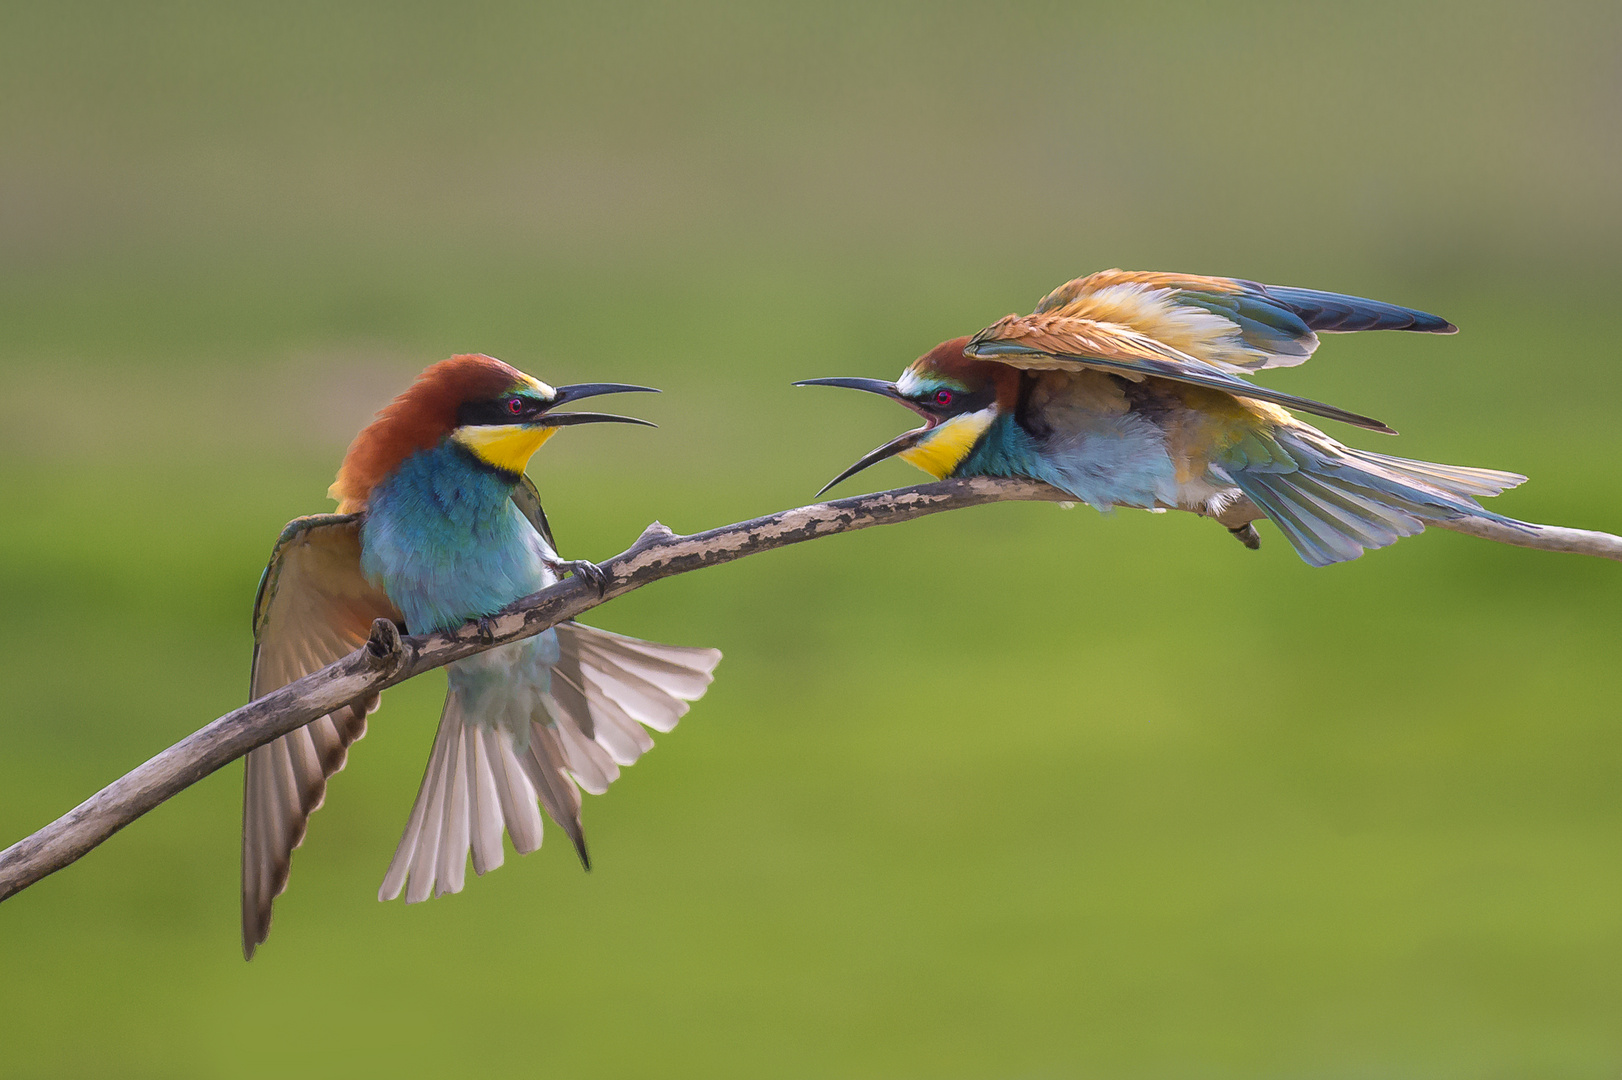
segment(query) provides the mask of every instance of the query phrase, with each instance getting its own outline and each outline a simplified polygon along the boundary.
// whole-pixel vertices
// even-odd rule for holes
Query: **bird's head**
[[[1017,402],[1019,371],[1002,364],[976,359],[963,352],[970,339],[963,337],[942,343],[914,361],[894,384],[875,379],[837,377],[803,380],[794,385],[829,385],[858,389],[894,399],[923,418],[923,426],[913,429],[869,452],[824,487],[818,495],[865,468],[894,455],[939,479],[951,476],[975,448],[1000,413],[1012,410]]]
[[[552,411],[565,404],[598,395],[625,392],[659,392],[649,387],[612,383],[593,383],[553,387],[489,355],[458,355],[429,367],[354,439],[328,495],[340,501],[339,512],[364,510],[370,490],[412,455],[450,440],[483,466],[517,480],[533,454],[562,426],[603,421],[653,426],[646,421],[614,414]]]

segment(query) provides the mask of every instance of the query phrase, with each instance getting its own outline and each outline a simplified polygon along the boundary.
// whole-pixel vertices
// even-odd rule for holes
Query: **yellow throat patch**
[[[996,411],[993,405],[978,412],[956,416],[934,428],[914,446],[900,452],[897,456],[938,479],[943,479],[951,474],[969,453],[980,437],[995,419]]]
[[[486,464],[513,474],[523,474],[532,455],[559,429],[545,426],[513,424],[468,426],[456,429],[452,437]]]

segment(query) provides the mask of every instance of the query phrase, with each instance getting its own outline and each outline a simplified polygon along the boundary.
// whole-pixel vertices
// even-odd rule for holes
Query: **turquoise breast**
[[[446,629],[495,612],[518,599],[551,584],[554,578],[543,564],[544,542],[511,501],[512,484],[500,474],[481,466],[448,439],[435,448],[414,454],[370,493],[362,537],[362,571],[382,587],[405,616],[411,632]]]
[[[1012,415],[1000,414],[954,476],[1026,477],[1049,483],[1104,511],[1116,505],[1147,507],[1159,502],[1174,503],[1176,492],[1175,471],[1159,431],[1152,424],[1133,414],[1070,415],[1065,426],[1038,437],[1022,427]]]

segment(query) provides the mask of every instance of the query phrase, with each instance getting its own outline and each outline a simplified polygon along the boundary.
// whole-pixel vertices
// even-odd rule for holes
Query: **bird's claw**
[[[492,620],[489,616],[481,616],[476,620],[478,632],[481,642],[489,644],[495,640],[495,632]]]
[[[554,573],[562,574],[566,572],[574,576],[582,578],[589,582],[600,595],[606,593],[608,575],[599,565],[587,560],[562,560],[550,566]]]
[[[1247,548],[1253,550],[1258,550],[1260,546],[1260,537],[1252,522],[1248,522],[1240,526],[1229,528],[1230,533]]]

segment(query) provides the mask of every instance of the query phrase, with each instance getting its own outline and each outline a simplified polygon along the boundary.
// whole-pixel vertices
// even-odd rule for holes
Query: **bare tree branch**
[[[1438,527],[1507,544],[1549,551],[1588,555],[1622,561],[1622,537],[1608,533],[1555,526],[1531,525],[1530,531],[1480,518],[1465,518],[1452,521],[1433,523]]]
[[[628,550],[602,563],[607,588],[601,596],[584,580],[572,577],[516,603],[491,620],[488,637],[473,623],[451,631],[402,638],[390,622],[378,620],[366,645],[344,659],[226,714],[120,778],[57,820],[0,852],[0,901],[77,860],[134,819],[252,749],[296,729],[345,704],[485,649],[535,635],[613,598],[658,580],[831,534],[904,521],[939,512],[1005,500],[1071,501],[1073,496],[1034,481],[976,478],[933,483],[797,508],[688,536],[677,535],[655,521]],[[1528,531],[1477,519],[1437,523],[1440,527],[1520,546],[1622,560],[1622,537],[1605,533],[1538,525]]]

